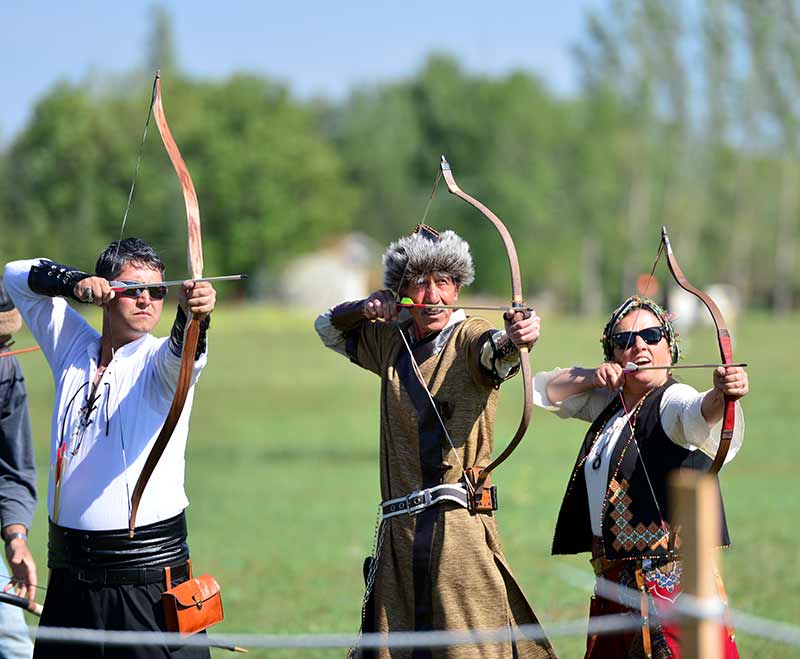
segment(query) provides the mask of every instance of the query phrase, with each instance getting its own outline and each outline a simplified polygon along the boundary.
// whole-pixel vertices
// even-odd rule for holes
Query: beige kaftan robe
[[[382,500],[392,499],[440,482],[457,483],[461,477],[461,466],[486,465],[491,461],[494,423],[498,396],[488,373],[479,364],[479,348],[491,326],[484,319],[470,318],[416,344],[409,338],[423,377],[436,400],[456,451],[452,448],[437,423],[428,418],[427,450],[419,414],[429,414],[433,407],[417,383],[396,323],[367,322],[349,335],[348,353],[359,365],[381,376],[380,484]],[[473,515],[456,504],[447,501],[416,516],[404,515],[388,519],[374,587],[374,621],[367,620],[365,627],[377,631],[485,629],[500,628],[537,622],[535,614],[514,578],[501,549],[494,515]],[[399,658],[432,656],[436,659],[496,659],[556,657],[548,641],[517,640],[515,656],[510,639],[504,643],[438,648],[430,654],[395,649],[381,651],[373,656]],[[415,583],[415,560],[429,560],[426,583]],[[436,460],[436,481],[431,483],[430,459]],[[437,431],[439,435],[431,453],[430,436]],[[424,454],[428,460],[428,472],[423,471]]]

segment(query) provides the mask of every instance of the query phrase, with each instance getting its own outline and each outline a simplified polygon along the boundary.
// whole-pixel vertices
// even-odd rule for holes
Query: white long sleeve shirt
[[[698,392],[688,384],[676,383],[665,390],[660,403],[661,424],[666,434],[672,442],[690,451],[699,450],[713,459],[719,446],[722,420],[710,426],[702,415],[701,404],[707,392]],[[593,535],[601,535],[601,513],[609,476],[610,457],[628,421],[628,416],[623,409],[608,420],[587,456],[584,467]],[[556,369],[548,372],[539,372],[534,377],[534,404],[555,413],[562,418],[577,418],[592,423],[611,401],[614,395],[605,389],[593,389],[558,402],[551,402],[547,395],[547,383],[565,369]],[[742,446],[744,435],[744,420],[741,407],[737,401],[734,433],[724,464],[732,461]],[[600,467],[594,469],[598,456]]]
[[[168,339],[146,335],[116,350],[95,391],[96,398],[87,416],[87,402],[97,370],[101,343],[99,333],[62,298],[39,295],[30,290],[27,283],[29,271],[40,259],[11,262],[5,267],[4,284],[49,363],[56,388],[54,409],[51,423],[50,470],[48,493],[48,508],[51,520],[62,526],[85,530],[127,529],[131,494],[149,453],[166,418],[177,384],[181,359],[170,350]],[[184,457],[195,383],[207,360],[205,352],[194,364],[192,382],[183,411],[164,453],[153,473],[142,497],[136,523],[141,526],[174,517],[189,504],[184,489]],[[54,520],[55,470],[58,449],[63,441],[65,448],[60,490],[58,517]]]

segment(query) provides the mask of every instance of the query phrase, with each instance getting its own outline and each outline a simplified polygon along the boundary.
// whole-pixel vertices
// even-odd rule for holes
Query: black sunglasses
[[[117,295],[136,299],[142,295],[146,291],[148,291],[151,299],[156,300],[162,300],[167,296],[168,288],[164,286],[149,287],[144,286],[140,287],[126,289],[118,292]],[[142,282],[130,281],[122,281],[122,283],[128,285],[141,283]]]
[[[628,331],[616,333],[611,336],[611,340],[615,348],[624,349],[628,348],[634,344],[637,336],[641,337],[647,345],[657,345],[665,335],[663,328],[659,326],[647,328],[637,331]]]

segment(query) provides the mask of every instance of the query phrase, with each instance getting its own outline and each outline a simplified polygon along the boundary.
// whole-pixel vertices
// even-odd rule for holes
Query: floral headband
[[[678,334],[675,329],[669,313],[654,301],[645,297],[634,295],[625,300],[612,314],[604,329],[601,341],[605,359],[609,361],[614,361],[614,346],[611,338],[615,327],[621,319],[633,311],[639,309],[646,309],[655,315],[659,322],[669,345],[672,359],[671,363],[676,364],[681,357],[681,353],[678,343]]]

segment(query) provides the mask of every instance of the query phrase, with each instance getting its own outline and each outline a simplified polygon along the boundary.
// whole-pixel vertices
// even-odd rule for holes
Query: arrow
[[[482,306],[478,305],[474,306],[458,305],[427,304],[421,303],[413,303],[410,298],[405,297],[396,305],[400,308],[415,308],[451,310],[463,309],[474,310],[503,311],[534,311],[533,307],[490,306]]]
[[[497,306],[480,306],[452,305],[422,304],[410,303],[397,303],[398,308],[409,308],[440,309],[449,309],[454,310],[459,309],[476,310],[499,311],[510,311],[514,312],[522,310],[525,311],[533,311],[533,307],[525,307]]]
[[[0,357],[7,357],[20,354],[42,350],[38,345],[33,347],[23,348],[11,351],[5,352],[0,352]]]
[[[238,274],[236,275],[229,275],[209,277],[195,278],[184,280],[179,280],[145,283],[133,283],[129,284],[118,281],[111,281],[111,290],[118,292],[126,290],[148,288],[155,288],[181,285],[186,281],[202,282],[213,281],[228,281],[249,279],[247,274]]]
[[[706,364],[686,365],[658,366],[639,366],[632,362],[627,362],[627,363],[623,370],[623,373],[629,373],[638,371],[666,369],[670,370],[675,369],[710,368],[727,367],[748,367],[747,363]]]

